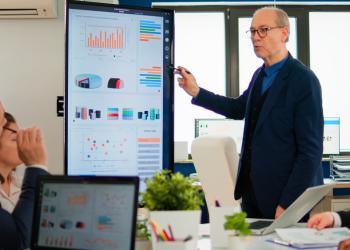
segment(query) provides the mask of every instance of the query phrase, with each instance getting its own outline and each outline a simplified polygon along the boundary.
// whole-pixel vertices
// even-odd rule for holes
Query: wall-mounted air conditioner
[[[17,19],[24,18],[57,18],[57,0],[0,0],[0,19],[17,18]]]

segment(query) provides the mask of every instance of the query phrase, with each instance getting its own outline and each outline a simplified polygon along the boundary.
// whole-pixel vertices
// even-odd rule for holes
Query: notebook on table
[[[41,176],[38,180],[36,192],[31,247],[32,250],[50,249],[66,249],[95,250],[99,249],[107,250],[111,249],[130,250],[134,249],[136,219],[139,185],[139,177],[104,177],[58,176]]]

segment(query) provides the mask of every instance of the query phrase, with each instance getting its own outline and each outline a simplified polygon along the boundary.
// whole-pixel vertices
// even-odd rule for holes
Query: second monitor
[[[217,119],[204,118],[200,119],[195,119],[195,137],[203,136],[208,135],[222,135],[231,136],[234,140],[236,144],[237,152],[240,153],[243,138],[244,126],[244,120],[222,119]],[[340,147],[340,117],[324,117],[324,128],[323,151],[323,155],[336,155],[340,153],[339,147]]]

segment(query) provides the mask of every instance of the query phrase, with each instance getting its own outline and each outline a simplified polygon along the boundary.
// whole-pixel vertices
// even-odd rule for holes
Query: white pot
[[[251,241],[251,237],[247,236],[238,236],[230,234],[228,236],[228,249],[231,250],[243,250],[247,249]]]
[[[135,245],[135,250],[152,250],[152,245],[150,240],[137,240],[136,238]]]
[[[168,228],[169,224],[171,226],[174,238],[179,240],[184,239],[189,236],[192,236],[192,239],[187,249],[196,250],[197,246],[198,237],[201,212],[200,210],[189,211],[181,210],[176,211],[150,211],[150,219],[156,222],[157,224],[168,232],[169,232]],[[152,230],[152,245],[154,246],[157,242],[156,237]]]

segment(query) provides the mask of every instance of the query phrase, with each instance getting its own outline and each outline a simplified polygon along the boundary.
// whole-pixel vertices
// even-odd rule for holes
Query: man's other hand
[[[285,209],[280,206],[279,205],[276,209],[275,215],[275,219],[278,219],[285,210]]]
[[[326,228],[333,227],[334,225],[334,218],[331,212],[326,212],[322,213],[316,214],[309,219],[307,223],[308,228],[315,228],[319,230]]]
[[[338,246],[338,250],[344,250],[348,249],[349,250],[350,248],[350,239],[346,239],[348,240],[344,240],[340,242]]]

